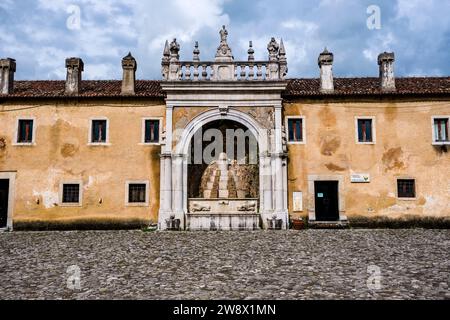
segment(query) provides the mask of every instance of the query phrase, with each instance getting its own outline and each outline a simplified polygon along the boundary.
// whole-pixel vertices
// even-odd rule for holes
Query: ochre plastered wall
[[[339,195],[344,198],[347,217],[364,216],[368,217],[385,216],[396,218],[408,215],[415,215],[436,217],[450,216],[450,150],[444,153],[441,148],[432,146],[432,135],[431,116],[450,114],[450,102],[434,101],[389,103],[377,101],[373,102],[327,103],[310,101],[312,102],[284,102],[284,116],[304,116],[306,124],[306,145],[288,145],[289,160],[288,167],[289,210],[292,215],[306,217],[308,213],[308,175],[342,175],[344,179],[344,194]],[[376,143],[372,145],[364,145],[356,144],[355,129],[355,116],[374,116],[376,128]],[[416,179],[416,200],[401,200],[396,197],[396,179],[400,177],[410,177]],[[293,191],[303,191],[303,212],[293,212],[292,196]],[[350,183],[350,173],[370,173],[371,183]]]
[[[141,145],[142,117],[162,117],[164,127],[165,106],[163,101],[119,101],[71,102],[54,101],[37,104],[33,102],[25,102],[0,105],[0,139],[4,139],[6,146],[0,150],[0,171],[17,171],[14,216],[14,223],[34,221],[64,221],[68,222],[80,220],[103,221],[128,221],[133,220],[156,221],[159,207],[160,153],[161,147],[157,145]],[[126,180],[149,180],[149,206],[141,207],[125,207]],[[60,183],[65,180],[81,180],[83,185],[83,199],[81,207],[62,207],[58,205]],[[89,146],[88,141],[90,126],[90,118],[103,117],[109,119],[109,146]],[[34,117],[36,129],[35,146],[14,146],[17,121],[21,117]]]

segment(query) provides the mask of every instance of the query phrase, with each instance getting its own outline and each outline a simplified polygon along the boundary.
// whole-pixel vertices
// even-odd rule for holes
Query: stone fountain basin
[[[206,215],[217,214],[254,214],[258,212],[258,198],[235,198],[231,199],[217,198],[208,199],[204,198],[190,198],[189,201],[188,212],[192,214],[202,214]]]

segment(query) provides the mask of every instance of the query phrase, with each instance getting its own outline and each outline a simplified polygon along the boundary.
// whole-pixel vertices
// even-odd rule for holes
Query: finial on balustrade
[[[193,61],[200,61],[200,57],[199,56],[200,52],[199,48],[198,41],[195,41],[195,46],[193,52]]]
[[[283,41],[283,39],[281,39],[280,42],[280,46],[279,50],[278,57],[280,68],[280,77],[281,79],[285,79],[286,74],[287,76],[288,70],[287,63],[286,52]]]
[[[169,42],[166,40],[164,49],[163,54],[162,62],[163,61],[169,61],[170,57],[170,55]]]
[[[255,60],[254,56],[254,52],[255,52],[253,48],[252,41],[249,41],[248,57],[248,61],[253,61]]]
[[[164,80],[166,80],[168,79],[170,59],[170,53],[169,42],[166,40],[164,49],[163,54],[161,65],[161,73]]]

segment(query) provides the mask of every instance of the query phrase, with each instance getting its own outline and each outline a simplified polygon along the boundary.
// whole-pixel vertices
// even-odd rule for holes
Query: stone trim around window
[[[62,207],[82,207],[83,197],[83,185],[82,180],[64,180],[60,182],[59,189],[59,206]],[[79,201],[76,203],[71,203],[63,202],[63,186],[67,184],[78,184],[79,186]]]
[[[372,145],[376,144],[376,117],[374,116],[355,116],[355,143],[361,145]],[[361,142],[359,141],[358,128],[358,120],[372,120],[372,127],[371,125],[372,133],[372,141],[365,142]]]
[[[148,207],[149,205],[149,180],[127,180],[125,184],[125,199],[124,197],[125,202],[125,206],[130,207]],[[145,193],[145,202],[135,203],[130,203],[129,200],[129,188],[130,184],[145,184],[146,188]]]
[[[37,127],[36,122],[36,118],[32,116],[25,116],[23,117],[18,117],[16,120],[16,124],[15,126],[13,139],[10,141],[13,141],[12,145],[15,146],[35,146],[36,144],[36,129]],[[32,141],[30,142],[19,142],[18,140],[19,128],[19,124],[21,120],[32,120],[33,122],[32,137]]]
[[[440,115],[442,116],[436,115],[438,116],[432,116],[431,119],[432,140],[432,145],[438,146],[449,145],[450,145],[450,137],[449,139],[448,141],[436,141],[435,129],[435,125],[434,123],[436,119],[447,119],[448,121],[448,130],[447,134],[450,136],[450,119],[450,115]]]
[[[306,144],[306,117],[302,115],[298,116],[287,116],[286,115],[285,120],[286,140],[287,144],[297,145],[296,144],[302,145]],[[302,140],[300,141],[289,141],[289,120],[293,120],[291,119],[301,119],[302,121]]]
[[[162,136],[163,130],[163,118],[161,117],[143,117],[141,121],[141,140],[139,144],[140,145],[161,145]],[[145,124],[147,120],[152,120],[159,121],[159,138],[158,142],[145,142]]]
[[[93,117],[89,119],[89,123],[88,142],[88,146],[110,146],[111,144],[109,139],[110,135],[110,122],[108,118],[104,117]],[[104,142],[92,142],[92,136],[93,122],[96,120],[106,120],[106,141]]]

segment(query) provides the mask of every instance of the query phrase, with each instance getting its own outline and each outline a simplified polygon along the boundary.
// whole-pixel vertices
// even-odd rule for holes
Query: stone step
[[[230,193],[226,190],[219,190],[219,198],[228,198],[229,194]]]
[[[219,190],[227,190],[228,188],[227,189],[228,185],[228,181],[220,181],[219,184]]]
[[[211,198],[211,192],[213,191],[209,190],[205,190],[203,193],[203,197],[208,199]]]

